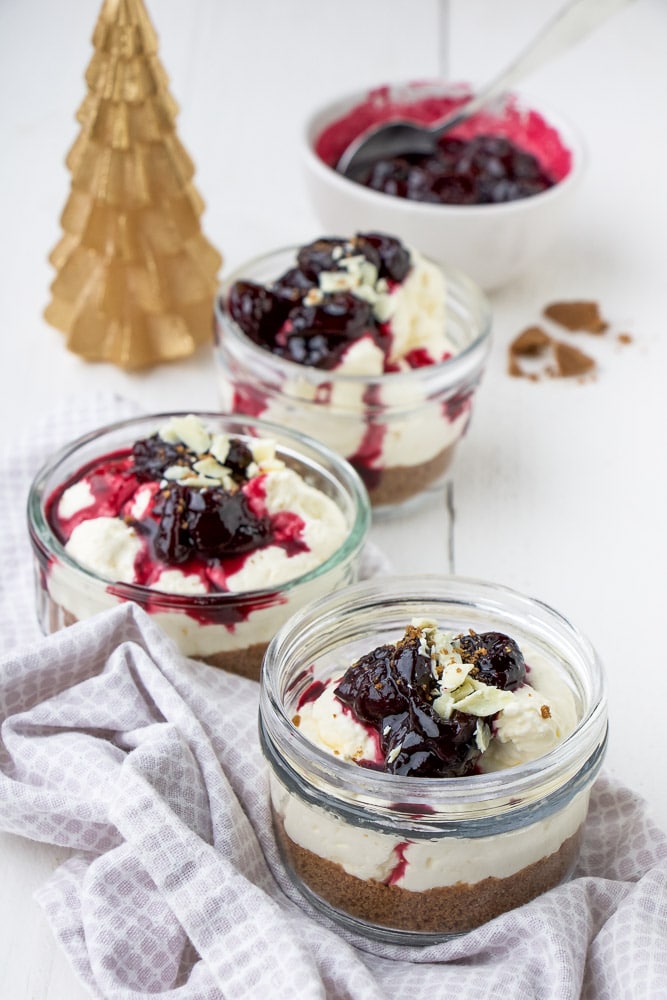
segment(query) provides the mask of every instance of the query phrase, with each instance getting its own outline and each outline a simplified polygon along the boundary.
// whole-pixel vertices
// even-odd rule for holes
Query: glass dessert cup
[[[576,863],[592,784],[600,769],[606,747],[607,725],[605,684],[599,659],[587,639],[560,614],[538,601],[493,584],[461,578],[428,576],[391,578],[360,584],[305,607],[281,629],[269,646],[262,669],[260,700],[260,738],[269,769],[274,831],[290,878],[309,903],[347,930],[385,942],[413,945],[433,944],[472,929],[569,879]],[[396,641],[410,621],[427,618],[456,633],[501,631],[547,662],[575,700],[577,720],[574,730],[546,754],[511,768],[450,778],[405,777],[341,760],[306,739],[294,721],[306,690],[345,668],[379,644]]]
[[[28,498],[28,526],[34,557],[37,617],[45,635],[129,600],[139,604],[175,641],[182,653],[258,681],[262,657],[271,638],[290,615],[315,597],[347,585],[357,579],[361,552],[371,520],[366,490],[351,467],[318,442],[300,434],[255,419],[202,412],[198,416],[210,430],[249,441],[264,438],[276,442],[276,457],[333,501],[344,519],[347,533],[337,549],[317,567],[281,583],[245,590],[218,590],[207,593],[174,593],[132,583],[114,581],[86,568],[69,555],[54,529],[48,512],[49,498],[83,469],[102,458],[129,450],[134,442],[157,432],[170,418],[181,414],[158,414],[111,424],[71,442],[51,459],[35,477]]]
[[[251,260],[226,278],[215,304],[216,353],[224,409],[260,417],[288,427],[302,428],[350,462],[366,485],[374,513],[391,512],[417,500],[428,490],[441,488],[458,443],[470,422],[474,397],[490,347],[491,313],[486,297],[465,275],[452,269],[444,269],[447,286],[447,333],[459,352],[447,360],[407,370],[372,376],[345,374],[288,361],[253,343],[230,316],[226,304],[231,287],[239,280],[268,285],[292,266],[298,247],[288,247]]]

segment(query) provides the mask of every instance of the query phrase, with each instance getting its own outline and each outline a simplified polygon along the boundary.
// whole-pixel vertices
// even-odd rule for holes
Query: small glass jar
[[[348,533],[335,552],[317,567],[278,585],[243,591],[218,591],[202,594],[169,593],[150,587],[103,578],[72,559],[55,533],[48,514],[51,495],[82,470],[104,456],[128,452],[134,442],[155,433],[176,414],[168,413],[121,421],[74,440],[51,459],[35,477],[28,498],[28,526],[34,555],[37,614],[41,628],[47,634],[128,600],[138,603],[175,641],[183,653],[258,681],[262,657],[270,639],[291,614],[313,599],[357,580],[361,553],[370,524],[370,511],[366,491],[353,469],[323,445],[298,433],[248,418],[212,413],[197,414],[209,430],[244,439],[269,438],[276,443],[276,457],[333,500],[343,515]]]
[[[262,669],[260,700],[260,739],[268,763],[275,832],[285,866],[296,886],[311,904],[348,930],[388,943],[427,945],[461,934],[567,880],[575,867],[592,784],[601,766],[607,742],[606,691],[601,665],[591,644],[574,626],[547,605],[497,585],[463,578],[425,576],[391,578],[359,584],[308,606],[288,622],[269,645]],[[431,619],[448,632],[500,631],[514,638],[525,653],[546,661],[574,698],[578,720],[573,731],[553,749],[534,760],[494,772],[451,778],[403,777],[347,762],[316,746],[301,733],[294,721],[302,694],[382,643],[395,642],[413,619]]]
[[[253,343],[230,316],[226,305],[231,287],[240,279],[267,285],[293,266],[299,247],[288,247],[252,260],[228,276],[215,302],[216,351],[223,407],[230,411],[258,416],[289,427],[302,428],[349,461],[365,482],[374,511],[391,511],[416,499],[426,491],[441,487],[458,442],[469,425],[474,397],[490,346],[491,316],[489,305],[481,290],[461,272],[444,268],[447,289],[446,312],[447,334],[459,352],[445,361],[408,370],[372,376],[342,374],[288,361]]]

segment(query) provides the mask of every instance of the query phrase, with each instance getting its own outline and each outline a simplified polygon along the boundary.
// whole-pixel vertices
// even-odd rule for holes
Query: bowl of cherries
[[[462,269],[487,292],[502,286],[526,271],[547,252],[562,231],[585,168],[586,158],[583,142],[575,127],[561,116],[536,106],[517,94],[509,94],[500,104],[479,112],[441,137],[436,154],[408,154],[370,162],[366,170],[352,179],[337,169],[341,155],[356,138],[379,124],[399,119],[435,125],[471,95],[470,87],[437,82],[384,85],[368,92],[349,95],[318,109],[307,118],[302,135],[302,154],[307,188],[321,226],[330,231],[380,228],[394,233],[440,263]]]

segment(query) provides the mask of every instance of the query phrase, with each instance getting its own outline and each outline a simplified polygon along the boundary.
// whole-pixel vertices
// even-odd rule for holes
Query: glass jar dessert
[[[54,456],[35,478],[28,499],[28,525],[35,560],[37,615],[46,634],[129,600],[137,602],[176,642],[184,654],[257,680],[263,654],[271,637],[292,613],[312,599],[355,581],[370,518],[367,494],[353,469],[323,445],[300,434],[248,418],[204,413],[154,415],[112,424],[76,440]]]
[[[465,432],[490,345],[491,317],[488,302],[473,282],[455,270],[441,268],[395,238],[381,233],[361,233],[349,238],[322,238],[306,246],[281,249],[245,264],[227,278],[215,303],[217,354],[224,408],[303,429],[349,460],[367,487],[374,511],[390,511],[441,485],[457,444]]]
[[[263,664],[260,697],[260,738],[268,764],[275,833],[286,868],[298,889],[310,903],[346,929],[383,941],[425,945],[468,931],[567,880],[575,867],[592,784],[604,758],[607,729],[605,684],[599,660],[587,639],[561,615],[542,603],[497,585],[462,578],[398,577],[360,584],[313,603],[293,617],[271,642]]]

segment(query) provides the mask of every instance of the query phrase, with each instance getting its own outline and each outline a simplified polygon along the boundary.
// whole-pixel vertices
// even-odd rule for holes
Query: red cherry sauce
[[[160,574],[165,570],[176,568],[185,575],[198,577],[207,590],[203,595],[171,594],[142,602],[147,611],[173,610],[184,611],[202,624],[223,624],[231,629],[258,608],[286,602],[286,598],[278,593],[269,593],[254,602],[246,602],[228,590],[227,579],[239,572],[253,551],[271,545],[280,546],[290,556],[309,550],[303,536],[304,522],[297,514],[285,510],[269,515],[266,504],[265,478],[262,474],[245,481],[243,477],[247,458],[234,471],[241,488],[236,494],[212,489],[201,490],[170,484],[165,487],[146,477],[161,474],[159,447],[152,438],[139,443],[142,450],[135,455],[130,449],[111,453],[86,465],[53,492],[45,504],[47,519],[56,537],[64,546],[76,527],[86,520],[99,517],[118,517],[133,527],[143,542],[135,561],[135,582],[129,585],[120,583],[108,586],[107,591],[122,599],[129,599],[128,588],[135,585],[158,590]],[[59,500],[68,488],[85,478],[95,499],[68,519],[58,513]],[[133,502],[138,493],[145,496],[138,520],[133,514]],[[230,601],[211,605],[207,597],[230,592]],[[222,519],[226,503],[236,507],[226,524]],[[240,442],[235,445],[237,457],[241,455],[245,446]]]
[[[501,113],[480,112],[450,131],[441,141],[439,152],[436,157],[400,157],[379,162],[369,175],[359,181],[391,195],[423,201],[463,204],[509,201],[539,193],[566,177],[572,168],[572,156],[555,129],[536,111],[519,107],[516,99],[511,98]],[[426,96],[399,100],[388,86],[377,88],[345,115],[325,128],[315,142],[315,152],[327,165],[334,167],[346,147],[367,128],[391,120],[406,119],[425,124],[434,123],[465,102],[471,90],[461,87],[457,97],[428,95],[428,84],[413,84],[415,91],[423,86]]]
[[[406,871],[408,863],[406,858],[405,853],[410,843],[406,841],[399,844],[393,849],[397,857],[397,861],[385,882],[388,885],[394,885],[403,877]]]
[[[297,711],[301,709],[307,703],[316,701],[326,689],[330,682],[330,678],[324,681],[318,680],[313,680],[305,689],[300,696],[297,703]]]

